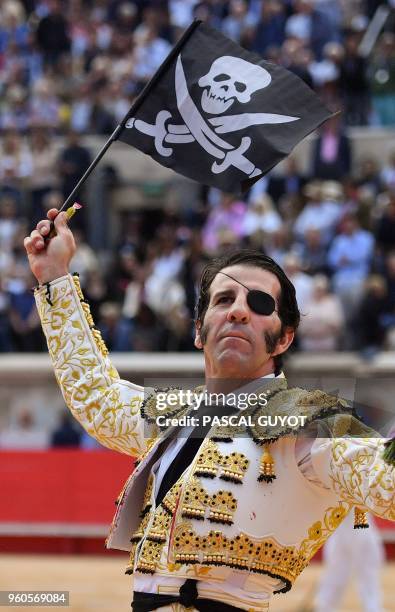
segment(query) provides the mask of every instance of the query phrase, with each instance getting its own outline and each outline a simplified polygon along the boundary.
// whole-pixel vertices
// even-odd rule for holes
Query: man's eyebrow
[[[227,289],[218,290],[212,295],[212,299],[219,298],[217,297],[225,296],[234,295],[235,291],[234,289],[231,288]]]

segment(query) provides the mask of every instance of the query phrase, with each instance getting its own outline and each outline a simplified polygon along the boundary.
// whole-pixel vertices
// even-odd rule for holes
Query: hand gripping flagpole
[[[167,57],[150,80],[145,86],[134,102],[126,115],[120,124],[115,129],[109,138],[83,175],[76,185],[59,210],[60,212],[73,201],[80,188],[97,165],[113,142],[117,140],[118,136],[125,126],[126,123],[130,117],[134,116],[153,88],[161,78],[198,26],[202,23],[201,20],[194,20],[177,42]]]

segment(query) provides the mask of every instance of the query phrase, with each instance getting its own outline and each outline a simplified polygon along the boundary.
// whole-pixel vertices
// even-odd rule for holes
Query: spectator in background
[[[282,228],[282,220],[278,212],[275,210],[273,202],[269,195],[263,194],[263,195],[254,200],[249,203],[248,209],[243,221],[242,231],[244,236],[249,238],[254,237],[254,245],[263,244],[265,236],[270,235]]]
[[[395,250],[394,252],[389,253],[385,260],[383,275],[386,283],[387,291],[387,299],[386,312],[383,318],[383,323],[389,332],[395,332]]]
[[[227,17],[225,17],[222,23],[222,30],[224,34],[239,44],[243,44],[247,31],[254,26],[255,21],[252,16],[248,12],[248,0],[231,0],[229,3],[229,13]]]
[[[14,130],[9,130],[4,133],[2,141],[2,150],[0,154],[0,185],[1,183],[0,193],[8,193],[14,196],[19,203],[21,196],[21,192],[32,172],[32,158],[30,153],[24,144],[19,134]]]
[[[369,70],[373,109],[375,113],[375,119],[378,124],[382,126],[395,126],[395,34],[392,32],[385,32],[380,37],[379,44],[370,65]]]
[[[69,34],[69,24],[63,13],[63,8],[61,0],[48,0],[48,14],[41,19],[38,24],[36,34],[37,38],[37,42],[44,55],[44,60],[45,64],[52,67],[56,66],[62,54],[71,52],[71,40]]]
[[[355,321],[355,336],[357,341],[356,348],[362,351],[363,355],[369,358],[383,348],[386,335],[386,328],[384,322],[384,317],[387,311],[387,289],[385,280],[382,276],[376,275],[371,275],[366,281],[363,295],[356,314]]]
[[[54,91],[54,83],[52,79],[42,77],[33,84],[32,90],[32,94],[30,102],[30,121],[31,125],[41,125],[54,128],[58,128],[60,121],[60,102]]]
[[[390,154],[387,162],[383,168],[380,174],[380,179],[382,184],[385,189],[395,193],[395,149]]]
[[[171,45],[165,40],[159,36],[158,30],[153,26],[148,26],[143,36],[140,34],[136,40],[136,45],[133,58],[134,64],[134,75],[137,82],[137,92],[141,91],[145,85],[150,79],[162,63],[167,56],[171,49]]]
[[[132,327],[130,322],[122,317],[121,308],[119,304],[112,302],[104,302],[99,309],[99,316],[97,326],[101,333],[104,341],[108,349],[115,352],[123,352],[132,350],[131,339],[131,335]]]
[[[352,164],[351,145],[348,137],[341,126],[341,119],[339,115],[335,115],[327,121],[320,130],[320,134],[313,147],[312,164],[312,173],[315,178],[329,180],[341,181],[350,173]]]
[[[168,331],[163,323],[151,308],[146,303],[141,302],[133,323],[131,338],[132,350],[138,352],[165,351],[168,343]]]
[[[335,237],[329,249],[328,256],[328,264],[333,274],[332,280],[335,292],[341,300],[346,318],[346,330],[348,334],[362,296],[365,281],[369,273],[373,255],[374,239],[371,233],[361,228],[356,216],[350,215],[344,218],[340,227],[340,234]],[[348,335],[348,344],[352,343],[351,337]]]
[[[340,65],[340,80],[339,84],[343,100],[346,124],[353,126],[357,125],[360,126],[367,125],[370,111],[370,104],[369,87],[367,75],[367,62],[365,58],[359,54],[360,37],[358,33],[352,32],[347,35],[344,42],[344,55]]]
[[[261,3],[261,12],[259,20],[255,28],[252,29],[249,36],[251,40],[250,45],[251,50],[265,56],[270,47],[280,48],[284,42],[285,36],[285,27],[286,21],[285,8],[282,2],[278,0],[266,0]]]
[[[94,267],[91,269],[86,271],[84,282],[84,293],[88,302],[89,302],[91,313],[94,321],[98,321],[100,308],[102,304],[110,299],[107,282],[103,273],[99,268]]]
[[[6,288],[9,298],[9,318],[12,336],[12,342],[16,350],[22,352],[35,352],[45,350],[45,340],[42,333],[38,315],[31,289],[36,282],[27,269],[19,269],[14,274],[12,278],[9,278],[6,284]]]
[[[297,156],[291,154],[281,163],[281,172],[275,173],[270,173],[268,177],[267,192],[273,199],[276,203],[284,196],[297,200],[304,185],[306,180],[298,164]]]
[[[79,134],[70,129],[66,137],[66,145],[60,155],[59,161],[60,185],[65,200],[75,187],[77,183],[91,163],[91,156],[87,148],[81,143]],[[75,218],[76,226],[85,229],[84,209],[83,208]],[[83,204],[84,201],[86,185],[80,189],[78,196]]]
[[[295,0],[294,5],[294,13],[287,20],[285,31],[288,37],[299,39],[306,45],[310,45],[315,56],[321,60],[323,47],[329,42],[340,40],[340,33],[334,21],[315,8],[315,0]]]
[[[14,240],[21,223],[18,213],[17,200],[11,195],[5,194],[0,197],[0,254],[6,255],[10,253],[14,244]],[[0,272],[2,268],[0,264]]]
[[[227,193],[222,193],[219,205],[212,210],[209,214],[205,224],[202,230],[203,245],[206,252],[213,255],[218,251],[220,240],[220,235],[224,231],[230,231],[233,236],[237,239],[241,239],[243,235],[243,224],[247,209],[246,204],[233,194]]]
[[[361,159],[356,174],[356,186],[368,189],[375,199],[381,191],[381,183],[379,170],[377,162],[373,157],[368,156]]]
[[[4,55],[13,43],[16,47],[17,51],[22,53],[26,51],[29,32],[29,26],[26,21],[26,17],[25,10],[21,2],[17,1],[10,2],[5,0],[2,3],[0,18],[0,55]]]
[[[70,264],[73,271],[79,274],[81,285],[85,287],[86,282],[88,275],[98,269],[99,269],[99,260],[93,248],[88,244],[82,231],[78,229],[73,229],[73,232],[77,248],[74,256],[72,259]]]
[[[48,433],[43,428],[36,425],[33,413],[28,407],[19,413],[16,424],[4,429],[0,432],[0,449],[17,450],[40,450],[47,449],[49,445]]]
[[[318,229],[309,229],[305,232],[303,242],[292,245],[292,250],[298,253],[302,263],[302,267],[305,272],[311,275],[321,273],[328,273],[327,258],[327,249],[321,235],[321,231]]]
[[[4,104],[0,118],[0,127],[4,130],[18,130],[19,132],[23,132],[28,129],[30,121],[29,91],[22,84],[15,82],[17,83],[11,83],[4,93]],[[15,66],[15,70],[18,71],[18,66]],[[12,77],[10,77],[10,81],[13,81]]]
[[[1,268],[0,269],[0,353],[9,352],[15,350],[12,344],[11,335],[11,331],[9,319],[9,298],[6,292],[3,287]],[[1,260],[1,253],[0,258]]]
[[[311,302],[313,291],[313,282],[312,277],[302,271],[302,263],[300,257],[295,253],[291,252],[286,255],[283,261],[284,269],[288,277],[295,287],[297,300],[300,311],[302,315],[306,313],[307,304]]]
[[[31,130],[30,144],[30,148],[32,155],[32,171],[29,184],[31,198],[30,219],[31,226],[35,226],[39,220],[46,216],[43,202],[46,195],[57,187],[57,152],[47,128],[43,126],[37,126]]]
[[[388,204],[387,204],[383,214],[378,222],[375,234],[376,236],[377,245],[383,255],[395,250],[395,192],[388,195]]]
[[[341,209],[338,201],[341,197],[342,193],[341,185],[336,184],[321,183],[317,181],[313,181],[305,186],[304,193],[307,199],[307,203],[297,218],[294,227],[294,233],[298,240],[304,243],[306,233],[311,230],[319,230],[323,246],[328,245],[334,234],[335,229],[340,217]]]
[[[65,410],[61,413],[59,426],[52,433],[50,442],[50,446],[55,448],[62,447],[79,447],[82,433],[81,428],[73,417],[70,412]]]
[[[306,303],[305,308],[305,316],[301,316],[301,322],[298,331],[298,336],[301,350],[322,352],[325,351],[334,351],[338,349],[344,323],[344,317],[340,300],[336,295],[330,292],[329,282],[326,276],[322,275],[316,275],[313,279],[313,289],[311,297]]]

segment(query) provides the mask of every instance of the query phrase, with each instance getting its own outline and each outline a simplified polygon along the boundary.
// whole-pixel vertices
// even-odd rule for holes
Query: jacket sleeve
[[[358,436],[353,435],[353,424],[346,435],[342,424],[343,419],[337,417],[332,423],[333,427],[328,428],[327,437],[318,437],[313,444],[311,450],[311,457],[314,470],[319,478],[326,486],[334,491],[344,500],[386,519],[395,520],[395,468],[384,461],[383,457],[385,440],[374,431],[367,428],[360,429]],[[340,423],[340,432],[335,431]],[[350,417],[355,425],[355,419]]]
[[[138,457],[145,452],[155,433],[152,426],[148,430],[148,425],[141,416],[140,410],[144,397],[144,389],[120,378],[108,356],[108,351],[99,332],[94,326],[88,303],[84,300],[77,275],[67,275],[35,289],[35,299],[56,377],[66,403],[74,416],[92,437],[108,448]]]

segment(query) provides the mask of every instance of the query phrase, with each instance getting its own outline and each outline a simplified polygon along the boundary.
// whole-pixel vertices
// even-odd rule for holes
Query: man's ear
[[[200,321],[196,321],[195,326],[195,337],[194,344],[197,349],[202,350],[203,348],[203,343],[202,345],[200,330],[201,332],[201,323]]]
[[[281,338],[277,342],[276,347],[273,353],[270,355],[274,357],[274,356],[282,354],[287,350],[292,343],[295,335],[295,330],[290,327],[286,327]]]

